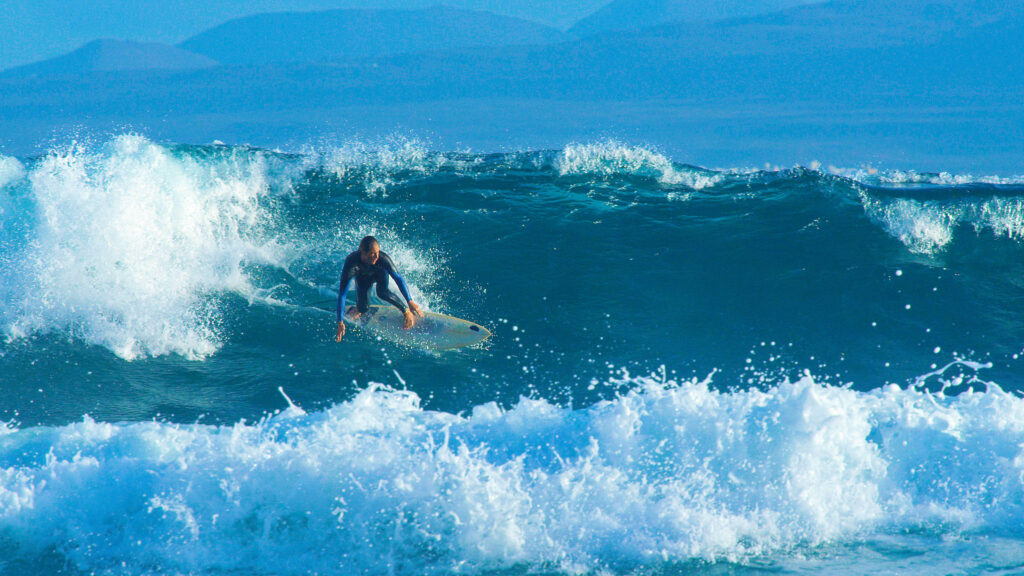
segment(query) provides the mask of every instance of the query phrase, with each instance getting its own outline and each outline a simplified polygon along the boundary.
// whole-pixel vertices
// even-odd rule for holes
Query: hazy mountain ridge
[[[638,30],[675,21],[704,22],[769,13],[823,0],[652,0],[612,0],[602,8],[578,21],[569,31],[573,36],[582,37],[609,32]]]
[[[647,11],[652,24],[637,30],[614,30],[588,35],[574,45],[569,34],[534,22],[482,12],[438,6],[420,10],[340,10],[266,13],[230,20],[171,47],[162,44],[106,40],[92,42],[65,56],[17,68],[16,74],[80,73],[117,70],[202,68],[218,63],[228,65],[258,65],[276,62],[352,61],[405,54],[433,53],[483,48],[484,59],[490,59],[489,48],[562,44],[557,50],[569,55],[590,50],[614,56],[614,52],[640,51],[656,61],[703,55],[720,59],[732,56],[786,52],[820,51],[934,43],[945,35],[961,34],[977,26],[1020,16],[1024,8],[1002,5],[989,0],[906,0],[895,5],[882,0],[846,1],[806,4],[806,0],[768,0],[742,4],[748,10],[767,10],[773,5],[802,3],[786,10],[703,22],[684,20],[658,22],[671,12],[680,13],[678,0],[615,0],[598,12],[618,15],[612,20],[635,25],[636,10]]]
[[[269,60],[277,63],[237,75],[224,68],[195,78],[205,85],[233,82],[233,78],[290,77],[292,83],[315,77],[319,92],[332,92],[331,79],[341,82],[339,97],[356,87],[356,95],[380,89],[391,98],[399,98],[404,86],[414,86],[417,97],[434,98],[528,94],[562,97],[583,95],[603,98],[665,97],[675,91],[718,85],[738,94],[752,86],[761,92],[802,90],[800,83],[813,78],[815,85],[848,83],[851,78],[873,83],[872,76],[897,75],[887,83],[916,77],[943,62],[920,64],[930,50],[942,51],[973,62],[962,74],[983,76],[988,66],[1007,67],[1014,54],[1024,54],[1024,40],[1014,35],[1024,20],[1024,8],[990,12],[985,1],[963,2],[912,0],[893,8],[881,0],[862,2],[839,1],[795,8],[774,14],[707,23],[671,23],[639,31],[602,34],[578,40],[544,44],[449,47],[430,42],[436,27],[400,46],[383,42],[372,45],[356,33],[341,44],[368,43],[372,46],[346,51],[326,69],[314,62],[332,60],[338,48],[311,47],[315,60],[284,64],[281,44],[267,43],[263,53],[252,42],[223,40],[251,28],[227,26],[223,35],[215,30],[181,45],[195,48],[204,38],[224,41],[224,63],[243,58],[231,50],[249,49],[253,61]],[[455,21],[452,16],[471,18],[480,23],[526,24],[544,40],[552,29],[490,15],[438,8],[421,12],[387,12],[387,17],[412,14]],[[254,25],[260,30],[281,29],[279,17],[294,18],[292,25],[316,25],[327,40],[333,23],[321,13],[260,17]],[[492,41],[508,42],[519,36],[491,37]],[[369,23],[380,23],[381,14],[374,11]],[[1008,55],[997,62],[992,51]],[[487,31],[479,26],[473,34]],[[341,15],[350,20],[356,13]]]
[[[525,20],[482,12],[435,6],[420,10],[342,10],[268,13],[231,20],[194,36],[175,46],[159,43],[106,39],[94,40],[64,55],[0,71],[0,76],[87,74],[93,72],[196,69],[218,65],[258,65],[279,62],[317,62],[337,60],[355,60],[403,53],[434,52],[473,47],[495,47],[553,43],[567,40],[569,36],[560,30]]]
[[[624,46],[647,46],[649,50],[670,46],[675,52],[693,56],[705,55],[720,58],[739,55],[805,52],[823,53],[884,47],[927,45],[960,35],[986,25],[1024,18],[1024,3],[1019,7],[990,7],[991,0],[906,0],[896,3],[885,0],[837,0],[832,2],[809,4],[771,13],[703,22],[675,21],[636,30],[597,34],[581,39],[581,46],[601,50],[612,44]]]
[[[422,9],[438,4],[438,0],[253,0],[243,3],[232,0],[180,0],[172,3],[161,0],[135,0],[128,10],[124,0],[5,0],[0,26],[0,70],[61,56],[97,38],[121,38],[144,42],[175,44],[229,20],[266,12],[354,9]],[[560,0],[443,0],[446,5],[469,10],[486,10],[496,14],[527,19],[563,29],[570,26],[581,17],[599,8],[605,0],[575,0],[571,2]]]
[[[568,36],[559,30],[529,21],[478,11],[471,11],[438,6],[422,10],[344,10],[309,12],[290,12],[263,14],[232,20],[182,42],[179,46],[187,50],[205,55],[225,64],[249,65],[276,62],[311,62],[365,58],[389,54],[438,51],[477,46],[502,46],[549,43],[565,40]]]
[[[1013,55],[1024,54],[1024,19],[1012,19],[932,37],[926,33],[916,41],[909,35],[896,46],[885,40],[874,44],[821,46],[824,32],[803,30],[787,43],[784,31],[774,30],[758,51],[755,44],[734,43],[728,53],[731,38],[723,33],[716,43],[700,41],[715,34],[716,29],[693,30],[687,36],[673,37],[664,26],[636,35],[605,35],[547,46],[457,49],[439,53],[409,53],[333,63],[278,63],[243,69],[227,67],[176,73],[169,86],[159,86],[163,81],[132,82],[133,73],[125,72],[125,82],[152,84],[152,97],[142,101],[168,100],[178,109],[201,108],[216,104],[218,108],[266,112],[300,106],[415,102],[469,98],[519,98],[594,99],[603,101],[677,98],[835,102],[883,105],[910,97],[919,102],[939,103],[969,94],[995,102],[1022,90],[1024,79],[1015,73],[1024,63]],[[138,85],[118,96],[116,84],[83,82],[80,91],[69,85],[70,100],[92,101],[89,90],[108,92],[107,102],[122,100],[115,110],[138,108]],[[735,30],[748,31],[748,26],[737,24]]]
[[[177,47],[156,43],[147,43],[110,39],[94,40],[69,54],[0,72],[0,76],[41,76],[158,69],[163,70],[185,70],[206,68],[216,66],[218,62],[206,56],[194,53]]]

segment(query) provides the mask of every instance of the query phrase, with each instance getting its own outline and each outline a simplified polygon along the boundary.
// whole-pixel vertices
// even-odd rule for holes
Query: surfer
[[[357,295],[357,303],[355,307],[350,307],[345,315],[354,320],[367,311],[369,306],[368,293],[371,286],[376,283],[376,293],[379,298],[393,305],[403,313],[404,318],[403,329],[410,329],[415,323],[415,316],[423,316],[421,309],[411,298],[406,283],[398,273],[392,260],[386,253],[381,251],[378,241],[372,236],[366,236],[361,241],[357,250],[346,257],[341,275],[337,308],[337,324],[336,341],[340,342],[346,332],[342,314],[350,283],[354,279],[356,283]],[[388,276],[394,279],[407,303],[408,307],[388,287]]]

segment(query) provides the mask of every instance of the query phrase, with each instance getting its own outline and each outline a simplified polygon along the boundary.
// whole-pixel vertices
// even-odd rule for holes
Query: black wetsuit
[[[393,277],[407,302],[412,301],[406,283],[396,270],[392,260],[385,252],[381,251],[375,264],[369,265],[362,261],[360,252],[358,250],[348,255],[345,261],[341,275],[337,308],[337,318],[340,323],[343,317],[345,300],[351,281],[355,279],[357,291],[357,311],[366,312],[369,306],[368,293],[371,285],[377,283],[376,294],[380,299],[390,303],[405,314],[406,304],[399,299],[388,287],[388,276]]]

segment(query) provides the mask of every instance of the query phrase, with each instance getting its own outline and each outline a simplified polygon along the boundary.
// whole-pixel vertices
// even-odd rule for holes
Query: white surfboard
[[[426,311],[423,317],[416,317],[416,324],[408,330],[402,328],[404,321],[402,313],[392,305],[371,305],[367,311],[354,321],[345,315],[345,321],[355,326],[364,327],[391,340],[428,349],[443,350],[459,348],[474,345],[488,338],[491,334],[486,328],[470,321],[442,314]]]

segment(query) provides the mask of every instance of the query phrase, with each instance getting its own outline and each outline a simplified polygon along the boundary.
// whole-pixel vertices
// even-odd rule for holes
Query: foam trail
[[[294,408],[257,423],[222,427],[151,422],[115,425],[89,420],[56,428],[6,429],[0,439],[0,529],[28,556],[54,546],[82,570],[139,573],[152,566],[179,573],[329,574],[468,573],[526,565],[570,571],[631,568],[692,560],[747,562],[768,554],[780,559],[799,547],[925,530],[954,536],[964,530],[1019,535],[1024,524],[1024,400],[997,388],[951,396],[893,386],[867,393],[821,385],[808,376],[764,391],[716,392],[706,382],[635,378],[624,381],[633,391],[579,411],[525,398],[506,412],[493,403],[477,406],[468,417],[422,410],[416,394],[375,385],[329,410],[306,414]]]
[[[243,263],[279,260],[278,248],[261,234],[269,221],[268,201],[270,186],[266,166],[260,155],[237,150],[215,158],[178,155],[139,136],[123,135],[95,148],[73,145],[49,154],[31,164],[27,176],[34,219],[30,247],[16,263],[20,273],[13,279],[20,291],[3,315],[7,336],[15,338],[37,333],[68,332],[93,344],[104,346],[123,358],[176,353],[195,358],[211,354],[219,346],[218,313],[210,297],[224,291],[247,292],[250,283],[242,270]]]

